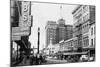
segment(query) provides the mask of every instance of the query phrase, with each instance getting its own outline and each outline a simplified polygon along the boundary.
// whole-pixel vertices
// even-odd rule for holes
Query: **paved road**
[[[67,63],[67,60],[59,60],[51,58],[50,59],[48,58],[46,59],[47,63],[45,64],[56,64],[63,63]]]
[[[48,62],[43,63],[43,61],[41,65],[50,64],[58,64],[63,63],[67,63],[67,60],[60,60],[52,58],[46,58],[45,60]],[[30,59],[28,59],[24,58],[22,62],[16,65],[21,66],[19,65],[24,66],[30,66]]]

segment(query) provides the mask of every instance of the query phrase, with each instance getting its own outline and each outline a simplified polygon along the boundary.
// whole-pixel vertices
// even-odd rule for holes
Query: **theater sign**
[[[20,40],[21,38],[21,36],[26,36],[30,35],[31,28],[32,22],[31,9],[31,2],[29,1],[22,1],[20,6],[19,7],[21,8],[21,12],[19,18],[19,27],[13,27],[12,30],[12,40]]]
[[[22,17],[21,15],[20,18],[19,23],[20,21],[19,26],[22,27],[28,27],[26,26],[30,27],[31,25],[31,2],[27,1],[23,1],[22,4],[21,8],[22,7],[21,13]]]

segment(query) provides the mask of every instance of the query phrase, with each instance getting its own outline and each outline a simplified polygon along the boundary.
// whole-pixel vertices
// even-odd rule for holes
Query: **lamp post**
[[[38,27],[38,53],[39,55],[39,50],[40,38],[40,27]]]

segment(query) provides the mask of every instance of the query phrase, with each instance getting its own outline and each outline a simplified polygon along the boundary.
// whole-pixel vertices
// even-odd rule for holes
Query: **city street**
[[[37,65],[51,64],[58,64],[63,63],[67,63],[67,60],[60,60],[53,58],[46,58],[46,60],[45,58],[46,62],[41,62],[43,63]],[[19,66],[23,66],[32,65],[30,63],[31,59],[28,59],[24,58],[22,62],[17,64]],[[33,65],[34,65],[34,64],[33,63]]]
[[[53,64],[70,63],[83,62],[94,61],[95,59],[95,44],[96,40],[95,27],[95,6],[89,5],[82,5],[76,4],[78,5],[73,5],[65,4],[67,5],[59,4],[59,5],[57,4],[53,5],[40,3],[36,3],[32,1],[19,1],[11,0],[10,10],[11,16],[10,14],[11,26],[11,38],[10,42],[11,46],[11,66],[27,66],[42,65]]]
[[[67,63],[67,60],[60,60],[52,58],[48,58],[46,59],[47,63],[45,64],[56,64],[63,63]]]

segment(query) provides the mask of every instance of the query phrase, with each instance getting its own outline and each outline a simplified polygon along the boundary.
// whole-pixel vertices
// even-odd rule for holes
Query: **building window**
[[[85,40],[83,40],[83,46],[85,46]]]
[[[91,46],[93,46],[93,39],[91,39]]]
[[[91,35],[93,35],[93,28],[91,28]]]
[[[95,29],[96,30],[94,25],[94,34],[96,33]]]
[[[96,44],[95,39],[94,37],[94,46]]]
[[[89,40],[87,38],[86,43],[87,47],[89,44]]]

